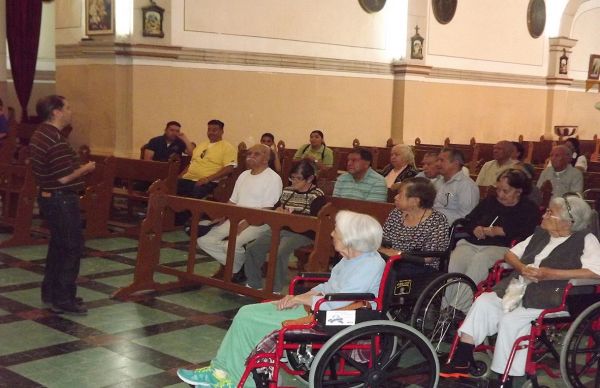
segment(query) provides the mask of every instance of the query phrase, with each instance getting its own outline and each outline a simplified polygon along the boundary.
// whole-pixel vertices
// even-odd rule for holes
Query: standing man
[[[186,145],[183,140],[180,139],[181,124],[176,121],[169,121],[166,125],[163,135],[152,138],[145,147],[143,157],[144,160],[167,162],[172,155],[175,154],[181,157],[182,153],[186,151]]]
[[[185,134],[181,133],[180,138],[185,143],[187,153],[193,155],[190,164],[180,180],[178,179],[177,194],[183,196],[197,198],[203,198],[210,194],[215,189],[218,184],[219,179],[224,178],[232,172],[237,163],[237,150],[228,142],[223,140],[224,128],[224,123],[219,120],[210,120],[207,125],[207,134],[208,140],[196,145],[191,142]]]
[[[483,165],[477,177],[476,184],[479,186],[495,186],[497,178],[503,171],[515,165],[518,161],[511,158],[515,150],[514,145],[508,141],[501,141],[493,146],[493,157],[494,159],[487,162]]]
[[[537,182],[537,187],[541,188],[545,181],[550,181],[552,185],[552,198],[561,196],[568,192],[572,192],[583,193],[583,173],[577,168],[573,167],[571,163],[572,152],[566,145],[560,145],[553,148],[550,154],[550,165],[543,170]]]
[[[380,202],[386,202],[388,193],[387,185],[384,177],[376,172],[370,167],[372,162],[372,155],[370,151],[364,148],[354,148],[348,155],[347,160],[347,172],[339,176],[335,184],[333,194],[334,197],[339,197],[362,200]]]
[[[437,191],[436,198],[434,202],[434,208],[444,214],[447,218],[450,225],[457,219],[462,218],[469,214],[479,202],[479,189],[473,180],[462,172],[462,168],[464,163],[464,156],[460,151],[449,148],[445,148],[440,153],[438,157],[438,166],[443,179],[442,184]]]
[[[38,117],[43,121],[30,139],[32,169],[40,190],[38,200],[41,212],[46,220],[50,230],[50,238],[41,293],[43,303],[51,306],[52,311],[59,313],[86,314],[87,310],[80,298],[76,297],[76,280],[79,273],[80,263],[84,244],[80,214],[79,194],[84,188],[82,177],[95,169],[95,161],[81,166],[77,155],[60,131],[71,123],[72,112],[68,101],[63,96],[52,95],[39,99],[36,108]]]

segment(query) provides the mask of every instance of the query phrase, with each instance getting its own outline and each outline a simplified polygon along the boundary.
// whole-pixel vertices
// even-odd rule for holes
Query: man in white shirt
[[[502,172],[511,167],[518,162],[510,158],[514,151],[514,145],[508,141],[501,141],[493,146],[493,157],[494,159],[487,162],[483,165],[477,177],[476,184],[479,186],[495,186],[497,178]]]
[[[229,203],[242,207],[257,208],[272,208],[278,201],[282,191],[282,182],[280,176],[267,166],[270,155],[270,150],[267,146],[259,144],[250,148],[247,153],[246,164],[249,168],[240,175],[236,181]],[[223,265],[226,264],[228,241],[223,240],[229,236],[230,222],[226,220],[219,225],[211,229],[208,233],[197,240],[198,247]],[[264,230],[269,228],[267,224],[258,226],[250,225],[243,219],[239,224],[235,247],[233,273],[238,273],[244,264],[245,258],[245,245],[249,242],[255,240]]]

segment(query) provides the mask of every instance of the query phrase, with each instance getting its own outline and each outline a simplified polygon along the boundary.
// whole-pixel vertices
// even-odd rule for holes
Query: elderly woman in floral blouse
[[[445,215],[432,208],[437,190],[427,178],[416,177],[404,180],[399,187],[399,191],[394,200],[396,208],[391,211],[383,227],[384,246],[379,251],[385,255],[392,256],[409,251],[445,251],[449,244],[449,226]],[[429,264],[437,267],[437,262],[431,258]]]

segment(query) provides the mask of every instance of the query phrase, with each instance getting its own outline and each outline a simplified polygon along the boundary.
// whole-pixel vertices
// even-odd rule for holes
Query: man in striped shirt
[[[41,214],[46,219],[50,232],[50,238],[46,260],[45,272],[41,293],[43,303],[50,306],[55,313],[87,314],[87,310],[81,299],[76,297],[76,284],[84,243],[80,215],[79,194],[84,188],[82,177],[95,169],[95,161],[80,166],[78,157],[60,131],[71,123],[72,112],[68,101],[63,96],[51,95],[39,100],[36,107],[39,118],[43,121],[32,136],[30,141],[32,169],[40,191],[38,199]]]
[[[373,159],[370,151],[364,148],[354,148],[348,155],[347,160],[347,172],[339,176],[334,187],[333,196],[360,200],[380,202],[386,202],[388,189],[384,177],[376,172],[370,167]]]

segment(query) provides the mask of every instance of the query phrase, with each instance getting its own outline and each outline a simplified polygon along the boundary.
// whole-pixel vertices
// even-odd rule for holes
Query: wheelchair
[[[330,386],[351,387],[365,386],[378,387],[410,386],[415,387],[434,387],[438,385],[439,363],[439,353],[448,351],[457,326],[457,315],[444,298],[447,285],[462,285],[474,293],[475,285],[465,275],[441,273],[433,268],[422,269],[423,257],[430,257],[431,251],[388,258],[377,297],[371,294],[334,294],[326,295],[316,303],[312,323],[282,327],[277,334],[277,344],[275,352],[254,354],[248,361],[245,371],[238,386],[242,387],[251,374],[259,387],[279,387],[281,370],[314,387]],[[290,294],[299,294],[326,280],[330,274],[305,273],[293,279],[290,285]],[[363,301],[375,304],[375,309],[365,308],[348,311],[329,310],[323,312],[319,306],[330,301]],[[419,323],[425,334],[398,319]],[[268,367],[269,373],[257,372]],[[433,346],[430,337],[436,339]],[[338,324],[339,319],[347,324]]]
[[[596,302],[584,310],[574,321],[565,336],[560,355],[560,370],[563,381],[569,386],[578,388],[591,386],[596,387],[600,385],[600,302]]]
[[[551,379],[563,378],[570,386],[581,387],[589,386],[579,383],[582,376],[592,373],[596,378],[596,372],[600,370],[596,366],[600,357],[600,351],[597,347],[593,331],[590,338],[590,329],[598,329],[600,314],[600,303],[589,306],[600,299],[600,280],[572,279],[566,286],[562,296],[561,304],[557,307],[543,310],[537,318],[531,321],[531,329],[529,333],[516,339],[513,345],[501,379],[502,384],[506,383],[516,352],[520,350],[526,350],[525,373],[527,380],[521,387],[546,387],[538,381],[537,371],[542,369]],[[471,367],[470,374],[476,378],[488,376],[491,372],[489,368],[494,348],[488,341],[475,348],[475,364]],[[491,291],[491,283],[498,280],[509,272],[505,264],[498,262],[486,280],[478,285],[481,292]],[[448,359],[448,363],[452,358],[460,337],[456,335]],[[555,368],[560,362],[560,372]],[[587,306],[591,307],[581,313]],[[600,384],[600,378],[596,379]],[[565,335],[567,328],[569,332]]]

